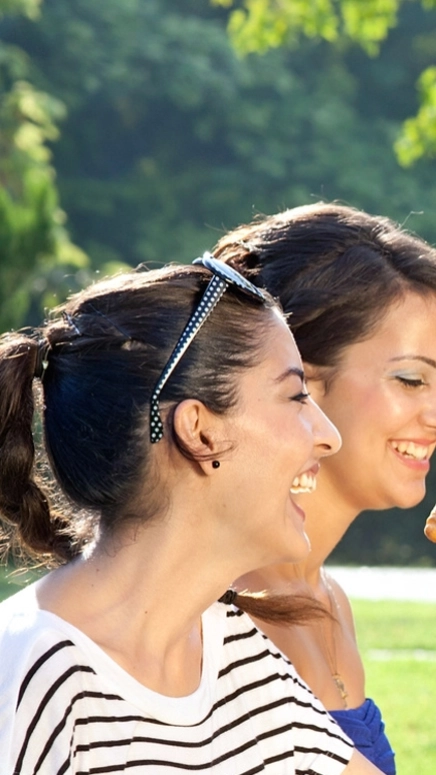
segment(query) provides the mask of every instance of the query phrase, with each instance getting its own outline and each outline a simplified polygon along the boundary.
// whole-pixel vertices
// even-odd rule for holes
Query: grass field
[[[436,605],[426,603],[394,602],[380,602],[356,600],[353,604],[359,640],[367,674],[367,695],[376,699],[382,709],[388,735],[396,753],[398,775],[435,775],[436,771]],[[0,599],[14,592],[23,581],[19,578],[6,581],[4,572],[0,572]]]
[[[396,602],[380,602],[356,600],[353,605],[359,642],[365,665],[367,680],[367,695],[376,699],[382,709],[388,735],[396,754],[398,775],[435,775],[436,771],[436,605],[426,603]]]

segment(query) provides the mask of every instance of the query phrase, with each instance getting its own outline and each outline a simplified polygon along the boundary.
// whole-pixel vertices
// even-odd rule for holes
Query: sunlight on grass
[[[354,600],[353,606],[359,642],[364,661],[367,681],[367,695],[373,697],[381,707],[389,739],[396,753],[397,772],[402,775],[434,775],[436,771],[436,714],[434,709],[436,697],[436,604],[390,601],[372,601]]]
[[[396,754],[397,772],[402,775],[434,775],[436,771],[436,738],[434,705],[436,694],[436,663],[409,661],[376,662],[364,658],[367,678],[368,695],[376,698],[382,710],[388,736]]]

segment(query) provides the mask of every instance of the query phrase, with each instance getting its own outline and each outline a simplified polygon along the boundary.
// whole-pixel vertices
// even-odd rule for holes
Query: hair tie
[[[238,593],[235,589],[229,589],[220,597],[218,602],[220,602],[227,605],[231,605],[234,603]]]
[[[51,348],[50,344],[45,340],[43,339],[38,341],[37,346],[37,350],[34,369],[34,377],[42,380],[45,372],[48,366],[48,355]]]

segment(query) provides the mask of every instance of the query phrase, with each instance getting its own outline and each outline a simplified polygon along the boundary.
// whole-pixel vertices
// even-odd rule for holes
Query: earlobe
[[[214,459],[217,455],[217,442],[215,436],[217,418],[208,410],[202,402],[194,399],[187,399],[178,404],[174,412],[173,422],[174,430],[184,449],[188,451],[201,467],[204,473],[211,474],[213,469],[219,468],[220,464],[218,460]]]

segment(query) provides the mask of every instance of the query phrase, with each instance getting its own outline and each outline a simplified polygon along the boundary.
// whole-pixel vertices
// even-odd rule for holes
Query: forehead
[[[294,338],[281,314],[278,310],[272,309],[270,323],[265,329],[258,360],[256,367],[267,375],[275,375],[270,378],[275,379],[282,374],[283,371],[290,368],[295,368],[302,369],[302,361]]]
[[[425,356],[431,358],[436,358],[436,294],[431,294],[424,296],[414,293],[408,293],[391,304],[383,317],[375,327],[369,337],[363,341],[351,345],[345,349],[340,367],[361,360],[362,365],[366,357],[374,360],[399,358],[406,355]]]
[[[401,297],[392,303],[388,308],[385,314],[376,327],[371,338],[382,337],[389,335],[399,339],[403,339],[418,334],[426,335],[431,329],[434,325],[436,313],[436,294],[429,294],[424,296],[419,294],[410,292]]]

